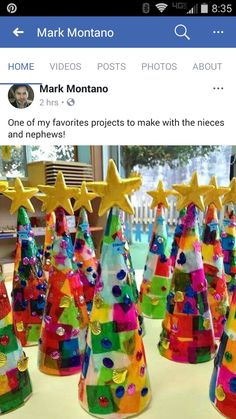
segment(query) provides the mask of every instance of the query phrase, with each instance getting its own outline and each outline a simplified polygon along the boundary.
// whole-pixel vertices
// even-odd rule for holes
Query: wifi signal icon
[[[160,12],[161,13],[165,12],[163,11],[169,6],[167,4],[163,3],[158,3],[155,5]]]

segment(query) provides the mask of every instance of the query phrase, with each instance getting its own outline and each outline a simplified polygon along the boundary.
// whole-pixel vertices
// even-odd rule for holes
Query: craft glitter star
[[[211,190],[214,189],[214,185],[207,185],[199,186],[197,172],[194,172],[192,176],[191,180],[189,184],[175,184],[174,183],[173,188],[183,196],[178,200],[177,205],[176,205],[178,210],[180,210],[187,206],[191,204],[191,203],[195,205],[202,211],[205,209],[203,200],[202,195],[204,195]]]
[[[222,201],[221,196],[225,194],[230,191],[230,188],[228,187],[219,187],[218,185],[216,176],[212,176],[211,181],[210,179],[209,185],[213,185],[214,187],[214,189],[206,193],[204,197],[204,202],[205,206],[207,206],[211,204],[214,204],[217,209],[221,210],[222,208]]]
[[[43,193],[42,195],[38,195],[37,198],[43,202],[42,210],[45,210],[48,214],[56,209],[56,208],[61,207],[65,209],[69,214],[73,215],[73,210],[70,199],[76,194],[77,188],[71,187],[66,186],[65,180],[62,172],[59,170],[54,186],[42,185],[38,185],[38,187]]]
[[[164,187],[162,180],[161,179],[158,183],[158,185],[156,190],[148,191],[147,194],[149,194],[153,199],[153,200],[150,207],[152,209],[156,208],[159,205],[157,204],[162,204],[165,208],[169,208],[169,204],[167,198],[170,195],[177,195],[177,192],[173,190],[165,190]]]
[[[208,224],[209,228],[210,228],[210,232],[215,231],[217,230],[218,224],[217,222],[213,220],[212,222]]]
[[[231,181],[229,186],[230,190],[224,195],[223,202],[224,205],[227,204],[231,203],[236,204],[236,177],[233,177]]]
[[[114,206],[117,206],[124,211],[133,215],[134,211],[128,195],[141,186],[141,177],[133,177],[121,179],[114,161],[110,158],[109,162],[107,174],[105,181],[95,182],[88,182],[87,186],[101,197],[101,201],[99,209],[99,216],[102,216],[106,211]]]
[[[38,190],[37,188],[24,187],[20,179],[16,177],[15,181],[14,188],[10,188],[4,191],[3,190],[3,195],[7,196],[12,202],[10,210],[11,215],[12,214],[18,210],[21,206],[26,208],[27,209],[32,212],[35,212],[34,208],[30,200],[31,198],[37,194]]]
[[[98,196],[97,194],[92,192],[88,192],[88,190],[86,186],[86,183],[87,182],[83,181],[81,187],[82,188],[77,188],[76,192],[73,197],[75,198],[74,208],[73,206],[74,211],[78,210],[79,208],[84,207],[88,212],[92,213],[93,211],[91,203],[91,200]]]
[[[63,253],[59,253],[55,255],[55,261],[57,265],[64,265],[66,258],[65,254],[64,256]]]

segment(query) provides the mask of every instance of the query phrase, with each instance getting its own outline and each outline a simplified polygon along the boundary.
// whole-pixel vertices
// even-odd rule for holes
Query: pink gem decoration
[[[62,240],[60,244],[60,247],[64,249],[66,249],[68,246],[68,244],[66,240]]]
[[[36,257],[34,256],[32,257],[30,257],[29,261],[30,265],[35,265],[36,263]]]
[[[129,395],[133,395],[134,394],[136,389],[135,384],[130,384],[128,387],[127,392]]]
[[[51,353],[51,358],[56,360],[60,358],[60,356],[59,352],[55,351]]]
[[[23,260],[23,265],[27,266],[29,264],[29,260],[28,257],[24,257]]]
[[[195,252],[200,252],[201,250],[201,243],[199,241],[195,241],[193,244]]]
[[[141,366],[140,371],[140,376],[144,376],[145,372],[145,366]]]

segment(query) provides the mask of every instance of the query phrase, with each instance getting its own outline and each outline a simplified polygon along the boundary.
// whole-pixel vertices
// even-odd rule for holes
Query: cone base
[[[233,417],[234,416],[228,416],[226,415],[220,410],[219,409],[215,404],[215,403],[211,401],[212,406],[213,406],[218,413],[222,415],[220,416],[226,417],[224,418],[232,419]],[[236,418],[236,410],[235,413],[234,418],[235,416]]]
[[[36,342],[28,342],[25,344],[21,346],[25,347],[29,347],[38,346],[38,341]]]
[[[160,341],[157,346],[161,356],[165,357],[165,358],[178,363],[195,364],[207,362],[211,360],[215,357],[215,353],[217,349],[217,345],[215,345],[214,350],[213,352],[209,353],[203,353],[197,357],[187,357],[185,353],[182,353],[178,354],[172,350],[168,349],[169,348],[165,349],[162,345]]]
[[[147,314],[144,312],[142,313],[145,318],[160,320],[163,320],[164,318],[165,312],[163,313],[158,314],[160,315],[154,315],[156,316],[148,314]]]
[[[57,370],[51,369],[47,367],[44,367],[38,366],[39,371],[47,375],[56,376],[68,376],[77,374],[81,372],[81,365],[80,367],[76,369],[64,370]]]
[[[80,405],[89,415],[99,418],[114,419],[123,419],[129,417],[133,417],[137,416],[141,414],[145,411],[148,410],[149,405],[151,401],[152,396],[149,396],[149,398],[144,408],[137,412],[129,413],[123,413],[115,412],[108,414],[103,414],[105,415],[99,414],[91,413],[83,404],[79,399]]]
[[[39,323],[30,323],[24,324],[24,331],[20,332],[17,329],[17,323],[22,321],[20,320],[15,318],[14,321],[15,334],[20,341],[22,347],[27,347],[36,346],[38,345],[38,341],[40,337],[41,322]],[[13,315],[14,317],[14,312]]]
[[[0,415],[14,411],[23,406],[29,399],[32,395],[32,387],[29,376],[28,377],[28,383],[24,387],[12,394],[13,393],[8,393],[0,396]]]

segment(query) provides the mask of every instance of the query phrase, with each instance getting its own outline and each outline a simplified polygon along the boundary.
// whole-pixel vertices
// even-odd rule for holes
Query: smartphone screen
[[[155,189],[160,178],[168,189],[174,183],[188,182],[196,169],[202,184],[208,184],[212,176],[216,176],[220,185],[227,186],[235,173],[235,110],[236,26],[235,7],[232,2],[155,2],[150,0],[110,6],[101,2],[93,5],[68,2],[62,5],[49,3],[44,11],[41,4],[31,5],[19,0],[0,4],[0,134],[0,180],[9,182],[12,187],[17,176],[28,186],[35,186],[39,183],[54,184],[56,171],[69,166],[69,184],[76,184],[79,170],[79,182],[105,179],[109,158],[115,159],[122,178],[140,173],[143,179],[143,186],[132,198],[135,214],[133,220],[136,226],[142,225],[146,233],[153,218],[149,208],[150,200],[145,191]],[[212,365],[207,365],[193,380],[192,372],[171,371],[172,364],[161,364],[160,381],[158,369],[159,355],[152,367],[153,403],[143,416],[148,419],[156,416],[161,419],[184,416],[190,419],[216,419],[218,415],[208,400],[208,386]],[[59,386],[57,395],[47,395],[47,417],[55,419],[67,413],[69,418],[76,413],[82,418],[87,416],[71,398],[63,400]],[[0,197],[1,207],[0,231],[5,232],[14,228],[16,219],[9,215],[8,204]],[[34,419],[41,419],[45,401],[45,393],[38,391],[41,406],[34,409]],[[12,256],[12,243],[8,242],[5,246],[0,246],[0,258],[7,258]],[[174,226],[177,218],[176,207],[172,204],[168,217],[170,226]],[[146,257],[138,255],[134,267],[142,272]],[[149,335],[146,344],[150,346],[149,358],[155,359],[156,351]],[[140,231],[136,228],[133,240],[140,243]],[[37,204],[36,217],[43,217]],[[97,226],[97,219],[93,218],[92,223]],[[77,162],[81,166],[74,171]],[[148,237],[144,245],[147,251]],[[23,409],[31,409],[28,404]]]

